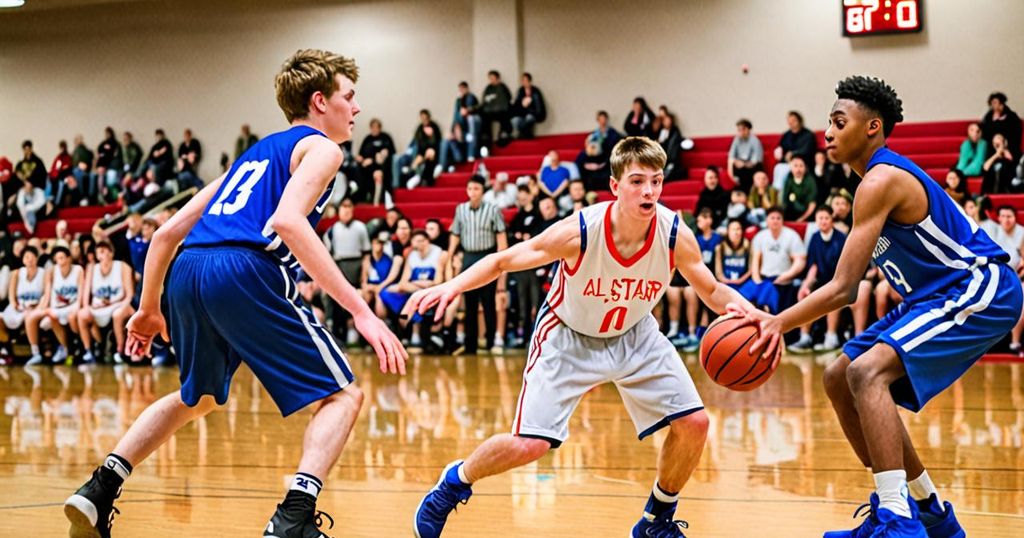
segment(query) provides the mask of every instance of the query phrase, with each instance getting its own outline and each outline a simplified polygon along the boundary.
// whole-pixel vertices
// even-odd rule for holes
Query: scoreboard
[[[849,37],[854,37],[881,34],[906,33],[920,32],[923,28],[922,17],[922,6],[923,0],[842,0],[842,13],[843,35]]]

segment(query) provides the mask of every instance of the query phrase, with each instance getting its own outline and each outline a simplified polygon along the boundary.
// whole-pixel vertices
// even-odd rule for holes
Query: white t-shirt
[[[783,227],[777,239],[773,237],[770,230],[766,229],[759,232],[754,238],[752,244],[752,249],[762,253],[761,259],[760,272],[763,277],[775,277],[790,269],[792,265],[792,256],[806,256],[806,248],[798,233],[787,227]]]
[[[1015,269],[1021,261],[1020,250],[1021,246],[1024,241],[1024,227],[1017,223],[1012,232],[1008,234],[1001,226],[997,226],[992,235],[992,239],[1004,250],[1010,255],[1009,266]]]

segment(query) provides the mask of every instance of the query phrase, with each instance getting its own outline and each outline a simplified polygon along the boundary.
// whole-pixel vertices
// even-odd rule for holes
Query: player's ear
[[[618,183],[617,179],[613,176],[609,176],[609,185],[611,193],[615,196],[619,195],[618,194]]]
[[[316,91],[311,95],[309,104],[311,113],[314,109],[319,112],[322,113],[326,112],[327,99],[325,95],[320,91]]]
[[[869,120],[868,125],[868,132],[869,136],[873,136],[882,131],[883,126],[881,118],[874,117]]]

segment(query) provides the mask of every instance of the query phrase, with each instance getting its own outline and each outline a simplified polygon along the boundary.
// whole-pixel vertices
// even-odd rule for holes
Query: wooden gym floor
[[[872,480],[848,448],[820,384],[822,370],[829,357],[787,357],[773,379],[754,393],[732,393],[711,384],[692,356],[685,359],[712,416],[712,429],[699,468],[684,492],[677,517],[689,521],[691,537],[817,537],[825,530],[854,527],[851,515],[872,491]],[[351,358],[368,399],[349,443],[327,482],[318,506],[333,516],[336,525],[326,533],[336,537],[410,537],[413,511],[446,463],[467,454],[488,435],[509,429],[520,386],[523,356],[466,358],[424,357],[414,360],[405,379],[380,374],[371,358],[360,353]],[[299,457],[306,413],[283,419],[250,372],[243,367],[237,374],[227,408],[182,429],[172,441],[135,470],[120,501],[114,537],[259,537]],[[177,388],[177,369],[100,367],[87,370],[48,367],[0,369],[0,536],[67,536],[61,506],[149,402]],[[471,501],[450,518],[445,537],[522,536],[581,536],[625,538],[641,512],[654,476],[655,452],[662,436],[640,443],[614,388],[606,384],[588,395],[572,420],[570,440],[534,465],[478,483]],[[953,503],[969,537],[1024,537],[1024,382],[1021,364],[980,364],[918,415],[902,415],[940,491]]]

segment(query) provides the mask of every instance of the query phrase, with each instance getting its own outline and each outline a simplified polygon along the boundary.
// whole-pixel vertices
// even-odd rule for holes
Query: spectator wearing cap
[[[451,228],[451,236],[447,259],[452,260],[457,249],[461,246],[464,251],[463,268],[467,269],[491,253],[507,248],[506,226],[501,211],[495,206],[483,201],[484,179],[476,174],[467,183],[467,195],[469,200],[457,206]],[[476,354],[479,329],[477,317],[478,310],[482,305],[485,321],[484,340],[492,352],[501,352],[505,342],[496,340],[496,294],[507,293],[506,276],[502,275],[498,280],[475,290],[468,291],[463,295],[466,315],[465,322],[465,339],[463,350],[466,354]]]

